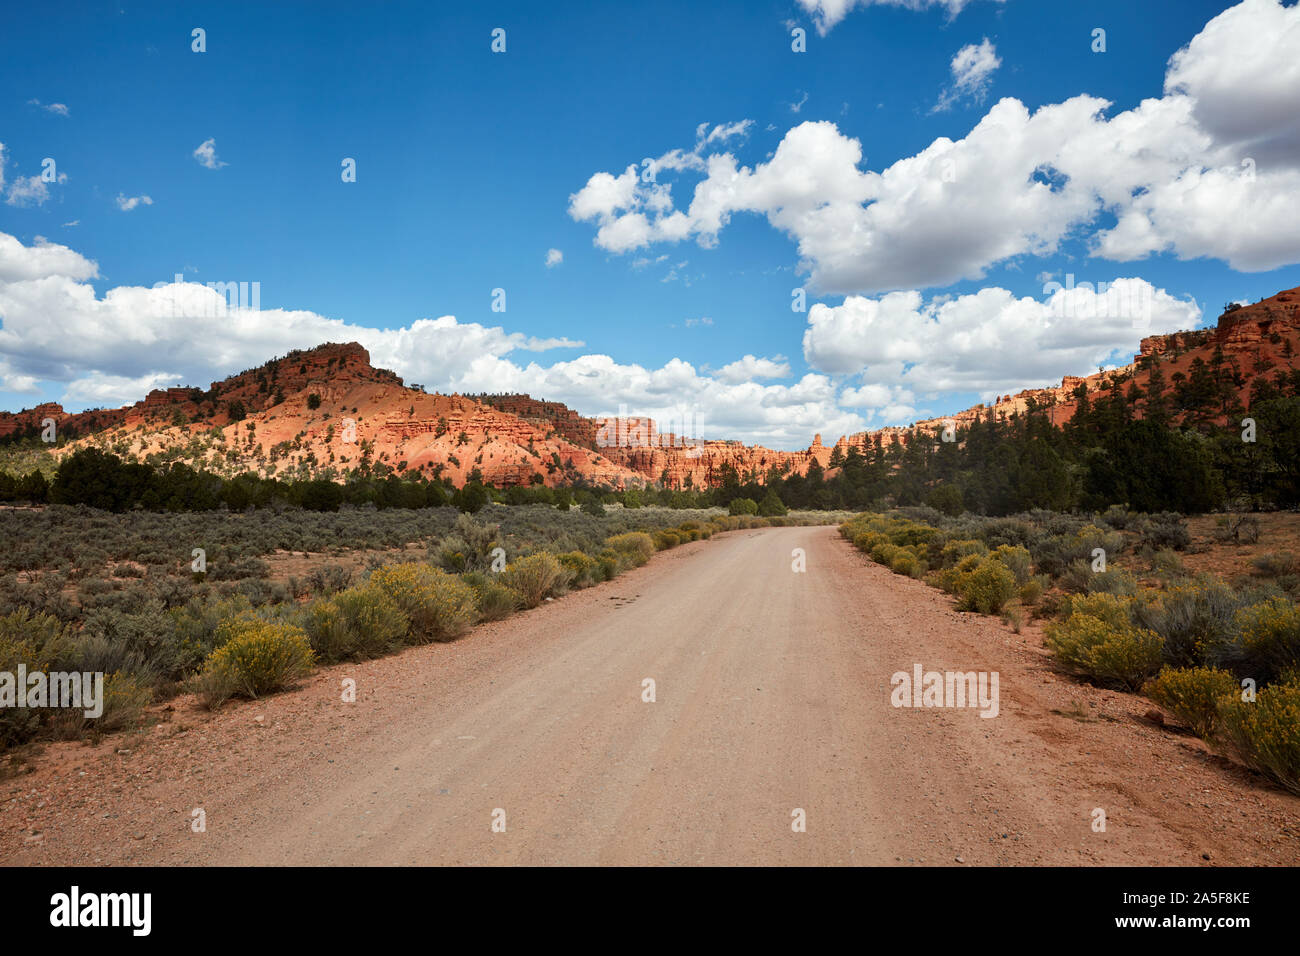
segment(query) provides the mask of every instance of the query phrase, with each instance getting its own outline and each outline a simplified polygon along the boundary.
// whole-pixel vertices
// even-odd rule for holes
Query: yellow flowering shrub
[[[904,549],[897,549],[889,565],[893,572],[911,577],[915,577],[920,573],[917,559],[913,553]]]
[[[1163,639],[1153,632],[1135,627],[1126,620],[1122,622],[1075,611],[1064,621],[1051,624],[1046,631],[1045,643],[1063,670],[1104,684],[1136,690],[1161,667]],[[1089,598],[1113,597],[1109,595],[1094,595]]]
[[[1016,593],[1016,579],[1012,571],[995,557],[990,556],[981,560],[972,554],[964,562],[973,558],[979,562],[974,568],[958,575],[953,588],[959,597],[959,607],[963,610],[975,611],[982,614],[994,614],[999,612]]]
[[[410,624],[410,636],[417,641],[450,641],[464,634],[473,623],[477,615],[477,601],[473,588],[457,577],[429,565],[411,563],[382,566],[371,573],[368,583],[386,593],[408,617]]]
[[[1261,683],[1270,681],[1286,672],[1300,667],[1300,607],[1283,598],[1275,598],[1238,611],[1235,620],[1246,669],[1257,671],[1253,676]]]
[[[1300,681],[1292,680],[1286,683],[1276,684],[1259,690],[1254,701],[1243,701],[1239,692],[1222,699],[1220,703],[1220,728],[1216,739],[1248,766],[1266,775],[1293,793],[1300,794]]]
[[[1166,668],[1143,687],[1143,692],[1199,737],[1209,740],[1217,726],[1220,700],[1236,691],[1239,685],[1233,674],[1223,669],[1207,667],[1183,668]]]
[[[517,592],[524,607],[534,608],[558,589],[564,587],[567,581],[567,573],[558,560],[549,552],[539,552],[513,562],[501,573],[502,583]]]
[[[655,552],[656,548],[654,539],[646,532],[629,532],[609,537],[606,541],[606,545],[622,555],[626,555],[626,563],[630,566],[640,566],[648,562]],[[678,537],[680,541],[694,540],[689,530],[676,529],[670,532]]]
[[[327,663],[374,658],[390,652],[404,644],[411,629],[410,619],[393,598],[380,588],[367,581],[367,584],[342,591],[329,598],[317,598],[306,610],[304,623],[312,647],[320,660]]]
[[[244,619],[226,630],[236,631],[228,640],[209,655],[200,678],[201,693],[215,706],[228,697],[238,695],[254,698],[292,686],[309,673],[314,662],[314,656],[306,635],[300,628],[286,624]]]
[[[594,585],[603,579],[599,563],[593,558],[581,551],[576,550],[560,554],[556,557],[560,562],[570,573],[571,579],[570,583],[573,588],[580,589]]]

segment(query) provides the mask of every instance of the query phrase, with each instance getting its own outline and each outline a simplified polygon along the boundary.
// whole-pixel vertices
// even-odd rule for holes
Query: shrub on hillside
[[[615,579],[622,570],[618,553],[610,548],[604,548],[596,556],[602,580],[606,581]]]
[[[506,618],[519,609],[519,596],[515,591],[500,582],[497,575],[480,572],[467,572],[463,577],[464,582],[472,588],[475,596],[479,621],[494,621]]]
[[[941,570],[937,576],[936,582],[941,589],[952,594],[958,594],[959,582],[972,573],[987,559],[986,555],[976,554],[969,554],[959,559],[953,566]]]
[[[149,686],[134,675],[116,672],[104,675],[102,713],[98,718],[87,718],[83,709],[60,709],[52,713],[51,728],[56,738],[66,740],[78,739],[89,734],[93,739],[102,734],[137,727],[143,722],[146,709],[155,696]]]
[[[864,530],[853,532],[851,540],[855,548],[865,553],[869,553],[874,545],[882,538],[877,532]]]
[[[1022,604],[1029,605],[1034,605],[1039,601],[1043,593],[1044,587],[1043,581],[1036,577],[1024,583],[1018,590],[1018,597]]]
[[[916,577],[922,573],[916,557],[910,552],[900,549],[895,554],[889,565],[893,572],[911,577]]]
[[[410,620],[410,638],[417,642],[454,640],[470,628],[478,613],[476,597],[472,588],[462,580],[440,569],[421,564],[397,564],[380,567],[370,574],[369,583],[389,595]]]
[[[734,516],[743,515],[757,515],[759,512],[759,506],[757,502],[749,498],[736,498],[731,500],[728,507],[729,514]]]
[[[316,599],[308,607],[304,616],[304,626],[318,659],[325,663],[374,658],[390,652],[404,643],[411,628],[409,618],[392,597],[376,586],[364,585],[343,591],[329,598]]]
[[[1176,552],[1170,549],[1161,549],[1153,553],[1150,558],[1152,571],[1164,577],[1184,577],[1188,574],[1183,562]]]
[[[1300,608],[1290,601],[1282,598],[1273,598],[1260,604],[1241,609],[1236,615],[1235,624],[1239,635],[1240,657],[1236,663],[1244,675],[1254,677],[1260,684],[1271,682],[1288,673],[1300,669]]]
[[[231,696],[257,697],[293,686],[310,672],[314,658],[307,636],[301,629],[290,625],[248,619],[231,626],[235,633],[209,656],[200,678],[200,693],[209,707],[215,707]]]
[[[1175,667],[1191,667],[1201,665],[1223,666],[1236,671],[1241,654],[1235,645],[1238,633],[1237,612],[1254,600],[1253,596],[1232,587],[1220,578],[1203,577],[1156,591],[1142,591],[1132,606],[1134,624],[1158,633],[1164,641],[1165,663]]]
[[[997,547],[993,552],[993,556],[1013,573],[1017,586],[1023,585],[1030,579],[1032,572],[1032,565],[1030,552],[1024,547],[1003,544]]]
[[[1139,532],[1139,545],[1155,550],[1168,549],[1178,551],[1184,550],[1191,542],[1190,532],[1184,519],[1181,515],[1171,512],[1152,514],[1142,522]]]
[[[313,568],[308,575],[307,579],[311,590],[317,594],[330,594],[344,589],[350,585],[353,574],[352,570],[346,566],[330,564]]]
[[[1300,681],[1294,680],[1261,689],[1253,702],[1243,701],[1240,694],[1235,693],[1222,699],[1219,710],[1220,728],[1216,739],[1248,766],[1266,775],[1293,793],[1300,794]]]
[[[1251,573],[1260,577],[1277,578],[1300,573],[1300,559],[1290,552],[1261,554],[1253,558],[1251,562],[1252,567]]]
[[[525,608],[533,608],[567,584],[567,573],[558,560],[548,552],[539,552],[512,562],[500,576],[503,584],[516,592]]]
[[[63,624],[48,615],[31,615],[25,608],[0,618],[0,673],[16,674],[20,666],[31,672],[48,670],[53,659],[49,639],[62,640]],[[0,707],[0,750],[25,742],[37,734],[47,710],[10,706]],[[15,686],[15,694],[25,694],[28,688]]]
[[[584,552],[576,550],[559,554],[557,558],[570,575],[570,587],[577,589],[589,587],[603,580],[599,562]]]
[[[1256,516],[1249,514],[1231,513],[1217,518],[1213,534],[1215,540],[1224,543],[1233,543],[1237,544],[1258,542],[1260,533],[1260,522]]]
[[[467,571],[489,571],[493,560],[492,550],[500,545],[498,538],[499,525],[481,524],[468,514],[461,514],[456,520],[452,532],[437,545],[430,548],[430,558],[442,569],[452,573],[461,573]]]
[[[1143,687],[1143,692],[1199,737],[1209,740],[1217,726],[1220,701],[1238,690],[1236,678],[1228,671],[1216,668],[1198,667],[1194,668],[1165,668]]]
[[[642,532],[629,532],[608,538],[605,545],[624,556],[628,566],[640,566],[648,562],[656,551],[654,539],[649,534]],[[674,532],[680,537],[682,532]]]
[[[984,558],[974,569],[958,577],[955,587],[959,600],[959,609],[986,614],[997,614],[1016,593],[1016,580],[1012,571],[994,557]]]
[[[956,564],[962,559],[971,555],[983,556],[989,553],[989,548],[981,541],[973,539],[947,540],[943,545],[940,552],[940,559],[943,567],[948,567]]]
[[[682,540],[677,532],[673,531],[661,531],[654,532],[652,539],[656,550],[667,550],[678,546]]]
[[[93,654],[95,666],[81,669],[129,672],[157,689],[182,680],[201,666],[212,645],[202,644],[177,631],[175,609],[170,612],[164,609],[160,601],[142,601],[133,614],[116,610],[100,609],[90,613],[76,641],[81,656],[88,661]]]
[[[1128,626],[1133,623],[1134,601],[1126,597],[1102,593],[1088,595],[1078,595],[1066,598],[1060,609],[1061,616],[1066,619],[1074,615],[1088,615],[1099,619],[1116,628]]]
[[[1161,667],[1161,638],[1153,632],[1135,627],[1126,620],[1122,623],[1085,613],[1075,612],[1064,621],[1048,625],[1045,642],[1063,670],[1105,685],[1137,690]]]
[[[1128,529],[1135,521],[1135,515],[1122,505],[1112,504],[1099,519],[1102,523],[1113,529],[1122,531]]]
[[[1101,572],[1093,572],[1087,580],[1086,589],[1088,593],[1104,593],[1127,596],[1136,594],[1138,589],[1138,580],[1126,569],[1112,566]]]
[[[1090,567],[1097,549],[1102,549],[1109,561],[1122,552],[1124,544],[1123,536],[1117,532],[1104,530],[1093,525],[1086,525],[1072,533],[1055,534],[1039,541],[1032,550],[1034,561],[1039,570],[1054,577],[1061,576],[1071,564],[1077,561],[1086,561]]]

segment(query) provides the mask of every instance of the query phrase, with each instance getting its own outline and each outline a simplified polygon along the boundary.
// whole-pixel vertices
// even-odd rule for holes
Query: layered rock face
[[[805,474],[811,462],[816,461],[825,468],[833,451],[822,446],[819,434],[808,450],[795,452],[781,451],[758,446],[746,446],[737,441],[707,440],[659,432],[654,421],[645,417],[622,418],[597,418],[599,447],[612,459],[654,481],[676,488],[704,488],[720,484],[725,469],[733,467],[743,480],[752,474],[762,481],[772,467],[782,474]]]

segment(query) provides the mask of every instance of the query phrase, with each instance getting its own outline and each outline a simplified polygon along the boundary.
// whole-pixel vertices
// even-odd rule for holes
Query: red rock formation
[[[368,352],[357,343],[329,344],[286,356],[212,384],[207,392],[186,388],[157,389],[131,407],[68,414],[54,402],[17,413],[0,413],[0,437],[39,427],[43,418],[53,418],[64,433],[87,435],[72,446],[95,442],[140,457],[156,451],[206,446],[193,464],[233,473],[248,469],[267,474],[314,474],[330,468],[338,478],[365,464],[448,477],[459,485],[476,470],[490,483],[505,485],[542,481],[552,486],[579,480],[619,487],[666,480],[670,486],[699,488],[717,484],[727,468],[762,481],[769,471],[804,474],[814,461],[826,469],[835,450],[864,449],[876,436],[886,443],[940,430],[950,421],[962,426],[979,416],[1024,414],[1031,406],[1045,409],[1053,422],[1063,424],[1074,412],[1076,388],[1097,392],[1118,376],[1146,389],[1152,366],[1160,366],[1167,387],[1198,358],[1210,365],[1217,352],[1242,378],[1245,404],[1254,378],[1294,368],[1300,348],[1300,291],[1300,287],[1225,313],[1214,328],[1143,338],[1133,364],[1087,376],[1065,376],[1059,386],[1024,390],[948,416],[839,438],[829,449],[818,433],[807,450],[788,452],[723,440],[700,440],[659,432],[653,420],[641,417],[585,418],[563,404],[536,400],[526,395],[443,396],[405,387],[397,374],[371,366]],[[239,422],[229,422],[228,407],[237,400],[248,415]]]
[[[1245,381],[1240,390],[1243,405],[1247,405],[1253,379],[1296,367],[1297,358],[1284,358],[1284,344],[1290,340],[1293,354],[1300,353],[1300,286],[1255,303],[1228,311],[1221,315],[1214,329],[1193,330],[1143,338],[1133,364],[1083,377],[1065,375],[1060,386],[1027,390],[941,418],[925,420],[903,428],[888,428],[850,436],[850,443],[863,448],[873,435],[880,435],[887,441],[897,434],[904,443],[917,431],[932,433],[950,420],[964,426],[978,416],[1024,414],[1032,401],[1038,407],[1047,409],[1053,424],[1064,424],[1075,412],[1074,390],[1082,383],[1091,394],[1102,390],[1112,378],[1129,378],[1144,391],[1149,385],[1151,364],[1160,364],[1168,394],[1175,373],[1187,374],[1197,357],[1209,365],[1217,349],[1222,351],[1225,361],[1234,364]]]

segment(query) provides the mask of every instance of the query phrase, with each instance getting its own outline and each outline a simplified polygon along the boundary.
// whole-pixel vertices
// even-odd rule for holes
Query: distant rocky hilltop
[[[136,460],[180,461],[227,475],[250,471],[265,475],[342,477],[356,469],[415,473],[460,484],[474,476],[494,485],[587,483],[623,487],[662,482],[672,487],[702,488],[717,484],[725,471],[734,468],[739,475],[804,474],[815,461],[824,470],[850,449],[932,433],[950,421],[960,425],[980,417],[1022,414],[1035,406],[1060,425],[1073,415],[1079,388],[1098,392],[1118,377],[1146,388],[1156,367],[1168,387],[1190,374],[1195,363],[1228,362],[1244,399],[1257,379],[1291,367],[1300,331],[1300,287],[1250,305],[1228,309],[1213,328],[1143,338],[1132,364],[1083,377],[1066,376],[1058,386],[1024,390],[949,416],[842,437],[830,447],[817,435],[805,451],[782,451],[725,440],[700,440],[658,431],[655,421],[644,417],[585,417],[564,405],[517,394],[468,396],[432,394],[406,386],[396,373],[372,366],[368,351],[358,343],[327,344],[293,353],[211,384],[209,388],[175,387],[153,391],[131,406],[69,413],[55,402],[14,413],[0,412],[0,439],[39,434],[50,419],[70,442],[56,453],[92,444]]]

